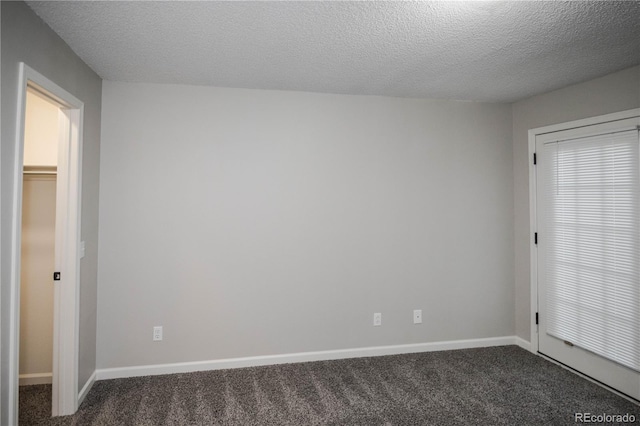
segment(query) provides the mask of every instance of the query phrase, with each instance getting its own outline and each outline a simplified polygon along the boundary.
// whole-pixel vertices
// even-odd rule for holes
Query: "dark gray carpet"
[[[52,399],[51,390],[51,385],[32,385],[28,386],[20,386],[19,391],[19,425],[40,424],[47,424],[46,422],[51,415],[51,403]]]
[[[574,412],[618,414],[633,413],[640,420],[640,407],[584,379],[516,346],[499,347],[318,362],[101,381],[97,381],[75,416],[51,419],[22,414],[22,409],[33,409],[32,402],[25,402],[21,410],[21,424],[66,425],[385,425],[559,425],[574,424]]]

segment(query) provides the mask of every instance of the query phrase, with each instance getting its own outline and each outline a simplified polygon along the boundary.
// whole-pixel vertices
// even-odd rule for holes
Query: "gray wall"
[[[511,105],[183,86],[103,82],[98,323],[98,368],[103,368],[499,336],[514,335],[513,284],[513,193]],[[152,342],[152,326],[164,325],[164,342]],[[412,309],[424,310],[424,324],[412,325]],[[383,327],[372,327],[372,313],[383,312]]]
[[[640,107],[640,67],[634,67],[610,75],[517,102],[513,104],[513,156],[514,178],[515,247],[515,290],[516,334],[530,342],[530,255],[529,244],[530,240],[529,229],[530,218],[529,205],[529,185],[528,130],[533,128],[606,114]]]
[[[82,239],[86,241],[86,257],[81,260],[79,386],[83,386],[95,369],[98,226],[98,212],[101,100],[101,79],[73,53],[67,45],[22,2],[3,2],[1,17],[1,91],[2,95],[1,122],[1,193],[2,213],[1,222],[2,246],[0,302],[1,300],[1,356],[2,360],[0,398],[2,405],[2,416],[0,424],[6,424],[7,380],[7,358],[9,351],[8,338],[10,261],[13,185],[18,79],[18,62],[24,62],[56,83],[85,103],[82,194]]]

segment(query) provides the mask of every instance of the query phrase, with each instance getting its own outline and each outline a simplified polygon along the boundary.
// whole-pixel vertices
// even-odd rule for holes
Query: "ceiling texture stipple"
[[[640,1],[531,2],[523,1],[501,2],[333,2],[158,1],[27,1],[31,8],[90,66],[104,79],[114,81],[185,84],[241,88],[287,90],[329,93],[502,102],[510,102],[611,73],[640,63]]]

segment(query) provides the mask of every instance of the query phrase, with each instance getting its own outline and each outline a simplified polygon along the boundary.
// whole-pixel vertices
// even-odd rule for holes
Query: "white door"
[[[536,135],[536,198],[539,326],[538,351],[607,385],[635,399],[640,399],[640,174],[639,117],[544,134]]]

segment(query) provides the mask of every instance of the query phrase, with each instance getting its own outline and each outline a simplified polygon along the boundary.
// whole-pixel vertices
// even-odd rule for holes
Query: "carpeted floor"
[[[95,383],[76,415],[49,419],[40,405],[50,396],[50,386],[35,386],[20,396],[20,425],[340,425],[556,425],[574,424],[574,413],[620,414],[631,413],[640,419],[640,407],[584,379],[516,346],[497,347],[294,364],[100,381]]]
[[[20,386],[19,391],[19,425],[40,424],[47,424],[51,413],[51,385],[32,385],[30,386]]]

